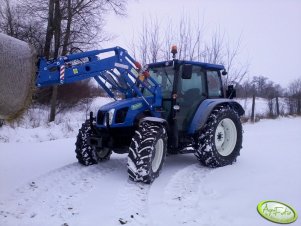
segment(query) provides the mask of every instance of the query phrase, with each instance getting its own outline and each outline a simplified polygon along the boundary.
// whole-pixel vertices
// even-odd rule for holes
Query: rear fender
[[[195,113],[195,114],[188,129],[188,134],[192,135],[194,133],[202,128],[206,122],[209,116],[215,107],[220,106],[229,106],[240,116],[244,115],[245,111],[244,110],[240,104],[233,100],[225,99],[205,99],[200,105]]]

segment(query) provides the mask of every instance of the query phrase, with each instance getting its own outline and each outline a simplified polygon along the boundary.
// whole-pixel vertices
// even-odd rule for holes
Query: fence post
[[[279,105],[279,99],[277,95],[276,100],[276,112],[278,118],[280,114]]]
[[[251,118],[251,122],[253,122],[254,124],[255,120],[255,95],[253,95],[252,102],[252,107]]]

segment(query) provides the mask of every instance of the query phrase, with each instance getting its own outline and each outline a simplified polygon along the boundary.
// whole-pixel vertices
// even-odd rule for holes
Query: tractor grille
[[[98,111],[97,118],[97,124],[104,124],[104,120],[105,118],[106,112]]]
[[[127,113],[129,108],[127,107],[117,110],[115,118],[115,123],[124,123]]]

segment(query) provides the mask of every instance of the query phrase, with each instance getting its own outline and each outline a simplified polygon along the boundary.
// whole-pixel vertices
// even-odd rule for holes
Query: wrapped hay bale
[[[34,49],[28,44],[24,42],[6,35],[0,33],[0,119],[8,119],[8,120],[16,118],[27,107],[30,102],[34,86],[35,72],[36,55]]]

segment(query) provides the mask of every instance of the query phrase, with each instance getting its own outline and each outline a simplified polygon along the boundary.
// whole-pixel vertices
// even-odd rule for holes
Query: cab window
[[[222,85],[219,73],[217,72],[219,71],[207,71],[207,76],[208,92],[208,96],[211,97],[222,97]]]

